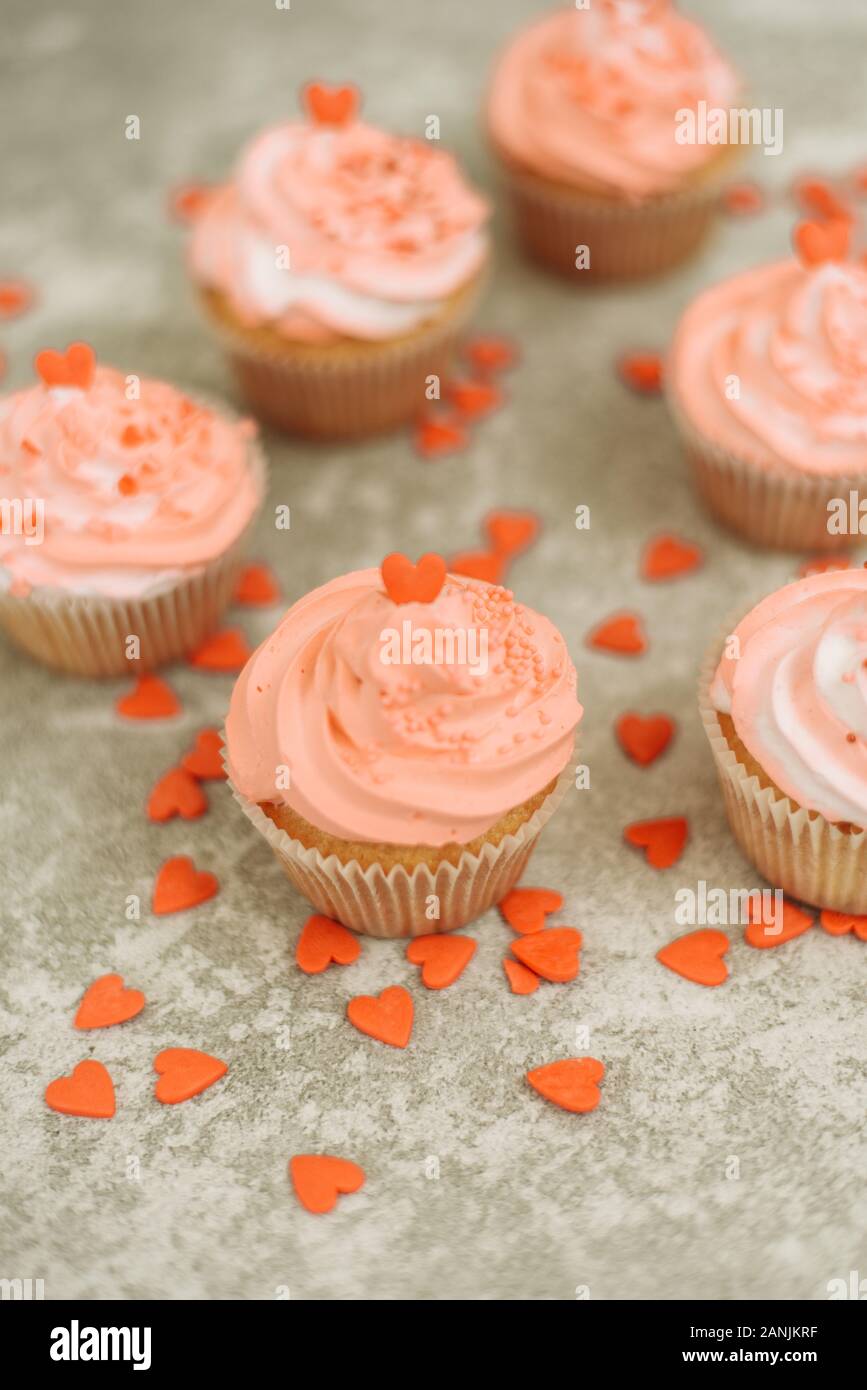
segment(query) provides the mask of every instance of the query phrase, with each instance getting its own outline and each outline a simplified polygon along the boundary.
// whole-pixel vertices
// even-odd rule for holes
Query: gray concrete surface
[[[471,547],[488,506],[533,504],[545,518],[544,538],[512,571],[519,596],[549,613],[568,636],[587,712],[582,737],[593,789],[570,796],[537,853],[528,881],[558,886],[586,941],[579,981],[520,1000],[507,993],[500,963],[511,936],[493,913],[471,928],[480,949],[459,985],[440,996],[424,993],[398,944],[367,943],[357,966],[307,980],[290,963],[304,908],[221,785],[204,820],[153,827],[142,814],[146,791],[201,726],[222,719],[231,679],[172,671],[185,711],[175,723],[128,729],[112,713],[120,685],[57,679],[5,648],[0,651],[3,882],[0,993],[0,1277],[44,1278],[46,1297],[243,1298],[376,1299],[572,1299],[581,1285],[595,1298],[826,1298],[828,1280],[866,1271],[864,946],[817,931],[776,951],[753,952],[733,930],[730,983],[710,992],[681,981],[654,963],[654,951],[674,934],[674,891],[702,880],[725,889],[757,882],[730,839],[693,701],[697,661],[725,616],[791,575],[794,561],[754,554],[719,532],[694,503],[663,404],[627,395],[610,367],[621,348],[664,345],[681,307],[706,281],[785,249],[792,212],[782,201],[765,217],[725,225],[707,255],[670,278],[642,287],[575,293],[519,262],[497,210],[497,271],[480,323],[516,335],[525,355],[505,409],[478,429],[468,453],[437,465],[417,461],[403,435],[353,448],[315,448],[271,438],[272,500],[292,505],[291,533],[261,527],[256,550],[278,570],[289,600],[344,569],[378,561],[387,550]],[[33,350],[84,336],[103,358],[195,388],[231,394],[219,355],[200,328],[181,268],[183,234],[164,218],[164,191],[176,178],[220,176],[252,129],[293,109],[299,83],[313,75],[359,80],[370,118],[414,131],[432,111],[478,181],[494,192],[494,176],[478,132],[477,105],[490,55],[515,22],[541,8],[524,0],[482,5],[293,0],[288,13],[267,2],[32,4],[5,0],[6,72],[2,82],[0,272],[31,277],[41,293],[38,310],[0,332],[12,387],[26,383]],[[687,4],[714,25],[764,103],[785,109],[785,154],[751,159],[752,172],[778,188],[803,167],[842,168],[866,156],[863,62],[867,15],[858,3]],[[362,1163],[369,1182],[327,1219],[308,1216],[290,1196],[285,1167],[293,1151],[334,1151]],[[177,918],[125,920],[126,895],[147,897],[159,862],[182,851],[219,874],[223,890],[210,904]],[[602,1104],[587,1118],[562,1114],[527,1091],[524,1069],[576,1051],[596,1054],[608,1067]],[[361,1038],[342,1019],[346,998],[400,981],[414,992],[418,1016],[411,1048],[399,1054]],[[58,1117],[43,1106],[44,1085],[90,1054],[108,1064],[118,1087],[119,1113],[110,1124]],[[151,1099],[155,1052],[173,1044],[204,1047],[230,1062],[228,1077],[195,1102],[168,1110]],[[144,990],[150,1004],[138,1020],[100,1035],[75,1034],[71,1018],[84,985],[110,969]],[[620,844],[625,822],[660,813],[687,813],[693,834],[677,869],[657,875]],[[677,715],[680,735],[666,757],[646,772],[627,763],[612,739],[613,716],[629,707]],[[640,546],[657,529],[674,529],[707,547],[707,568],[687,581],[652,588],[636,579]],[[646,614],[651,650],[637,663],[588,652],[582,639],[593,622],[625,603]],[[276,615],[234,614],[257,641]],[[591,531],[576,533],[571,519],[579,502],[592,506]],[[141,116],[142,140],[124,140],[126,115]]]

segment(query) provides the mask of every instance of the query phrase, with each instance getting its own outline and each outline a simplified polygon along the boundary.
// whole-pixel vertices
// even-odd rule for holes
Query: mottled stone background
[[[291,504],[291,533],[262,524],[256,550],[278,570],[288,601],[342,570],[377,562],[387,550],[472,547],[483,512],[494,504],[538,507],[545,536],[512,572],[519,596],[550,614],[569,639],[587,712],[581,739],[593,790],[571,795],[540,845],[529,881],[559,886],[586,942],[579,981],[521,1000],[508,994],[500,963],[511,936],[493,912],[471,929],[480,949],[459,985],[439,996],[424,992],[398,944],[367,943],[359,965],[307,980],[292,967],[292,946],[306,910],[220,784],[202,821],[151,826],[142,813],[147,790],[203,724],[221,721],[231,679],[171,671],[185,711],[173,724],[127,728],[112,711],[122,684],[58,679],[2,647],[2,771],[0,1276],[44,1278],[47,1297],[270,1298],[281,1285],[308,1299],[571,1299],[583,1284],[595,1299],[825,1297],[827,1280],[866,1268],[864,947],[819,931],[772,952],[751,951],[733,931],[730,982],[716,991],[690,986],[656,965],[653,953],[674,934],[674,890],[703,880],[728,889],[757,882],[729,837],[693,698],[698,660],[725,616],[792,575],[795,559],[757,555],[719,532],[695,505],[663,403],[629,396],[611,370],[619,349],[665,345],[682,305],[709,280],[785,251],[793,213],[782,198],[767,216],[727,223],[703,258],[667,279],[635,288],[575,292],[520,263],[497,205],[497,267],[480,323],[516,336],[525,352],[505,409],[479,428],[465,455],[425,466],[402,435],[354,448],[317,448],[269,437],[273,501]],[[165,218],[165,191],[176,179],[220,177],[255,127],[294,111],[299,83],[312,76],[359,80],[371,119],[411,132],[432,112],[476,179],[496,197],[494,174],[479,131],[478,106],[492,52],[516,22],[542,9],[529,1],[294,0],[288,13],[268,1],[4,3],[0,273],[33,279],[40,307],[2,330],[11,387],[27,383],[33,350],[84,336],[105,360],[229,396],[222,360],[198,322],[182,269],[184,233]],[[779,191],[803,168],[842,169],[867,156],[863,4],[806,0],[685,4],[713,25],[764,104],[785,109],[785,154],[751,158],[751,171]],[[537,1099],[521,1080],[526,1068],[576,1051],[580,1025],[607,1068],[603,1102],[592,1116],[571,1117]],[[337,1152],[363,1164],[369,1182],[327,1219],[308,1216],[289,1195],[287,1157],[309,1149]],[[158,863],[181,851],[220,874],[220,896],[188,915],[126,922],[125,895],[148,897]],[[60,1117],[43,1106],[44,1084],[90,1054],[108,1064],[118,1086],[118,1116],[109,1124]],[[346,998],[400,981],[413,989],[418,1017],[410,1049],[397,1053],[362,1038],[343,1021]],[[229,1060],[229,1076],[195,1102],[170,1110],[152,1100],[152,1056],[166,1045],[197,1045]],[[150,1001],[140,1019],[102,1034],[78,1035],[70,1023],[83,986],[106,970],[120,970]],[[675,713],[680,735],[665,759],[644,772],[627,763],[612,738],[613,716],[629,707]],[[692,839],[676,870],[656,874],[620,842],[626,821],[669,812],[689,815]],[[698,577],[656,588],[636,579],[643,540],[662,527],[701,541],[709,560]],[[622,604],[646,614],[651,650],[635,663],[588,652],[582,640],[594,622]],[[259,641],[277,613],[232,615]],[[576,504],[592,507],[590,532],[573,529]],[[124,139],[126,115],[141,117],[141,141]],[[725,1178],[730,1155],[740,1160],[740,1180]]]

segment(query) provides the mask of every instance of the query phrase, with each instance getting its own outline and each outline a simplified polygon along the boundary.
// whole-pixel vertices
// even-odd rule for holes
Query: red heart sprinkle
[[[460,417],[466,420],[473,420],[481,418],[491,413],[503,404],[503,395],[493,383],[482,381],[460,380],[447,384],[447,395]]]
[[[233,628],[219,631],[206,640],[199,649],[190,655],[189,664],[197,669],[223,673],[239,671],[244,667],[252,652],[245,635],[240,629]]]
[[[268,566],[261,564],[254,564],[245,568],[239,577],[233,596],[233,601],[238,604],[257,606],[268,606],[277,602],[281,597],[281,591],[275,576]]]
[[[765,200],[761,189],[757,184],[747,181],[730,185],[724,191],[722,197],[723,206],[726,212],[735,216],[756,214],[762,211]]]
[[[339,1195],[354,1193],[361,1188],[365,1180],[365,1173],[359,1166],[348,1160],[329,1155],[296,1155],[290,1160],[289,1171],[292,1184],[299,1202],[310,1212],[317,1214],[325,1214],[333,1209]]]
[[[631,612],[622,612],[613,615],[601,623],[587,635],[587,645],[600,650],[625,655],[640,655],[648,648],[641,619],[638,615]]]
[[[842,913],[824,909],[820,912],[820,922],[825,931],[834,936],[844,935],[851,931],[860,941],[867,941],[867,916],[848,913]]]
[[[406,957],[413,964],[422,966],[422,982],[428,989],[439,990],[448,987],[457,980],[475,953],[477,943],[470,937],[446,934],[431,934],[414,938],[406,947]]]
[[[321,82],[310,82],[302,90],[302,104],[311,120],[320,125],[343,125],[349,123],[356,115],[359,104],[359,93],[357,88],[348,84],[341,86],[330,86]]]
[[[221,755],[223,744],[222,736],[218,730],[206,728],[197,733],[194,748],[184,755],[181,762],[182,767],[189,773],[200,780],[225,780],[226,774]]]
[[[530,1070],[526,1076],[528,1083],[543,1097],[560,1108],[573,1113],[588,1113],[598,1105],[601,1095],[598,1084],[603,1078],[605,1069],[601,1062],[591,1057],[564,1059]]]
[[[508,925],[521,934],[534,933],[544,929],[546,915],[561,909],[563,905],[563,897],[558,891],[541,888],[520,887],[511,890],[498,904],[499,909]]]
[[[517,349],[508,339],[494,335],[485,335],[469,340],[465,345],[464,351],[467,358],[479,372],[494,372],[508,369],[514,366],[518,357]]]
[[[124,986],[123,976],[112,973],[100,977],[89,986],[81,1000],[73,1025],[81,1031],[111,1026],[127,1021],[140,1013],[145,1005],[145,996],[141,991]]]
[[[537,514],[527,511],[511,511],[502,509],[489,512],[483,521],[483,528],[487,534],[495,551],[509,557],[519,554],[529,547],[537,537],[540,529],[540,522]]]
[[[659,950],[656,957],[664,966],[689,981],[709,987],[722,984],[728,977],[728,968],[722,958],[730,944],[727,936],[721,931],[703,928],[681,936]]]
[[[615,725],[616,735],[625,753],[641,766],[647,766],[663,753],[670,742],[675,730],[674,722],[667,715],[661,714],[645,716],[632,712],[626,712],[618,719]]]
[[[641,575],[645,580],[654,581],[666,580],[693,571],[703,563],[703,552],[698,545],[682,540],[672,535],[661,535],[650,541],[644,551],[641,566]]]
[[[181,709],[181,704],[172,689],[161,679],[153,675],[146,674],[139,677],[133,690],[117,700],[115,708],[119,714],[126,718],[147,720],[169,718],[179,713]]]
[[[569,982],[578,975],[580,966],[579,953],[583,938],[581,932],[571,927],[544,928],[513,941],[511,948],[513,953],[521,963],[546,980],[556,983]]]
[[[378,996],[359,996],[350,1000],[347,1006],[347,1018],[359,1031],[381,1042],[399,1048],[405,1048],[410,1040],[413,1022],[413,1000],[407,990],[399,986],[385,988]]]
[[[394,552],[385,557],[381,566],[381,574],[388,597],[396,604],[404,604],[412,602],[429,603],[434,601],[442,589],[446,576],[446,564],[442,557],[435,553],[426,553],[414,565],[404,554]]]
[[[153,891],[152,910],[155,915],[167,915],[197,906],[213,897],[218,892],[219,886],[216,876],[207,871],[197,871],[191,858],[187,856],[178,856],[166,860],[158,872]]]
[[[414,446],[418,454],[425,459],[438,459],[459,451],[467,445],[469,437],[465,427],[457,421],[445,418],[424,417],[416,427],[414,437]]]
[[[322,973],[333,963],[348,965],[354,963],[360,955],[361,947],[358,938],[343,925],[323,915],[316,914],[309,917],[303,927],[296,946],[296,962],[300,970],[308,975]]]
[[[796,227],[793,239],[796,252],[802,264],[809,268],[825,263],[845,260],[848,254],[851,232],[851,224],[847,221],[837,219],[829,222],[803,222]]]
[[[170,216],[181,223],[192,223],[203,213],[214,194],[214,187],[204,183],[191,181],[177,186],[170,191],[168,203]]]
[[[663,377],[663,363],[661,355],[657,352],[646,351],[623,354],[618,360],[617,367],[619,375],[626,385],[641,394],[652,395],[661,393]]]
[[[826,180],[811,176],[804,176],[795,181],[793,188],[794,197],[804,211],[822,221],[847,220],[851,219],[852,213],[840,196]]]
[[[763,949],[780,945],[802,934],[814,925],[815,920],[814,913],[806,911],[784,897],[782,903],[782,923],[772,920],[766,921],[762,915],[763,899],[761,907],[751,898],[748,905],[749,923],[745,930],[745,941],[753,947]]]
[[[87,343],[77,342],[68,346],[65,353],[60,353],[50,349],[41,350],[34,359],[35,370],[47,388],[62,387],[89,390],[94,378],[96,359],[93,349]]]
[[[507,957],[503,959],[503,967],[513,993],[517,995],[528,995],[533,993],[539,988],[540,978],[526,966],[517,961]]]
[[[30,308],[33,302],[34,295],[31,287],[23,280],[0,281],[0,320],[6,320],[14,318],[22,314]]]
[[[201,1093],[226,1074],[228,1067],[225,1062],[204,1052],[187,1048],[170,1048],[162,1051],[154,1058],[153,1066],[160,1078],[155,1086],[154,1095],[162,1104],[176,1104],[181,1103]]]
[[[624,836],[628,843],[644,849],[647,863],[658,869],[664,869],[673,865],[679,858],[686,843],[688,832],[688,823],[685,817],[669,817],[633,823],[625,828]]]
[[[183,767],[171,769],[159,779],[152,789],[147,804],[147,814],[150,820],[160,823],[167,821],[178,815],[185,819],[199,818],[207,809],[207,800],[197,780]]]
[[[448,563],[448,572],[494,584],[500,584],[504,578],[506,566],[506,558],[495,551],[465,551],[451,557]]]
[[[112,1118],[116,1109],[114,1087],[111,1077],[104,1065],[96,1060],[88,1059],[78,1064],[74,1069],[71,1077],[62,1077],[50,1082],[45,1091],[45,1101],[49,1108],[61,1114],[89,1118]]]

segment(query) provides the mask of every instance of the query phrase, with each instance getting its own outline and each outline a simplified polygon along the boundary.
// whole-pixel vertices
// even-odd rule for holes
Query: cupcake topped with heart
[[[867,476],[867,266],[849,256],[852,224],[840,220],[801,224],[794,233],[795,257],[737,275],[701,294],[684,313],[673,342],[668,371],[669,397],[697,468],[700,488],[713,509],[732,526],[759,542],[799,549],[832,547],[839,538],[828,527],[828,504]]]
[[[440,556],[424,556],[417,566],[395,554],[378,569],[360,571],[334,580],[298,602],[248,662],[235,687],[226,726],[227,769],[242,805],[272,845],[287,872],[317,907],[358,929],[393,936],[453,926],[472,918],[511,888],[556,801],[557,782],[570,760],[581,709],[576,697],[576,677],[562,637],[548,620],[526,608],[502,587],[447,574]],[[440,916],[424,917],[429,891],[440,897]]]
[[[433,141],[392,135],[360,119],[357,89],[310,83],[301,94],[304,118],[273,125],[254,138],[242,153],[234,177],[210,197],[194,228],[189,265],[212,321],[238,356],[262,359],[292,375],[278,399],[249,369],[241,378],[256,407],[278,423],[314,432],[354,432],[346,411],[362,409],[345,398],[358,382],[341,383],[336,412],[313,411],[309,400],[316,389],[320,395],[339,367],[358,369],[363,361],[394,362],[406,377],[409,349],[438,350],[443,333],[462,323],[488,254],[486,202],[465,182],[454,159]],[[358,424],[375,428],[384,410],[406,409],[381,395],[378,402],[367,396]],[[315,382],[299,379],[314,362],[320,372]],[[393,376],[384,384],[403,389],[405,383]],[[411,404],[419,410],[424,395]]]
[[[252,422],[227,418],[163,382],[126,374],[98,363],[90,346],[78,342],[62,353],[47,349],[35,357],[37,383],[0,401],[0,486],[15,508],[0,539],[0,621],[33,653],[69,669],[126,668],[120,646],[107,652],[103,638],[118,624],[143,641],[146,664],[155,664],[165,646],[175,646],[177,656],[216,623],[215,607],[228,601],[227,585],[240,559],[240,547],[261,504],[265,477]],[[162,632],[156,634],[156,605],[163,608]],[[65,619],[73,625],[62,638],[59,628]],[[90,625],[103,623],[101,640]],[[187,603],[183,618],[175,605]]]
[[[521,29],[498,57],[487,97],[486,125],[514,202],[519,234],[531,256],[576,278],[646,274],[681,260],[704,234],[718,185],[716,174],[729,163],[729,147],[690,136],[688,121],[697,117],[701,107],[725,111],[737,104],[740,82],[733,68],[701,27],[678,12],[670,0],[594,0],[590,5],[558,9]],[[576,247],[588,245],[591,258],[576,277]]]

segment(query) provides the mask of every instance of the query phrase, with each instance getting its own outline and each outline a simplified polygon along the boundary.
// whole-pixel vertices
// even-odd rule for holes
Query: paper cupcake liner
[[[254,444],[251,465],[260,481],[260,503],[244,530],[227,551],[193,573],[167,585],[165,589],[146,597],[128,599],[77,595],[57,588],[35,587],[27,595],[16,596],[7,591],[0,593],[0,628],[20,648],[45,665],[70,674],[91,677],[109,677],[153,669],[179,659],[195,649],[218,627],[220,618],[230,602],[266,489],[267,470],[263,452]],[[131,661],[125,654],[126,639],[132,634],[140,639],[140,659]]]
[[[283,431],[317,439],[359,438],[391,430],[420,414],[425,407],[427,378],[434,374],[445,380],[452,357],[479,300],[481,276],[449,300],[437,317],[407,336],[379,344],[337,344],[316,349],[288,342],[278,351],[270,352],[240,326],[236,330],[204,302],[209,322],[226,351],[247,406],[259,419]]]
[[[504,163],[503,167],[518,236],[527,255],[547,268],[568,277],[577,285],[603,279],[644,277],[664,271],[686,260],[704,241],[718,212],[719,186],[710,183],[635,204],[612,199],[597,198],[548,182]],[[576,268],[576,247],[586,245],[590,250],[590,267],[580,270]]]
[[[697,491],[712,514],[727,527],[758,546],[780,550],[836,552],[846,550],[863,539],[857,535],[829,533],[828,528],[828,503],[835,498],[848,499],[849,492],[863,487],[867,476],[857,477],[807,475],[793,470],[786,473],[733,455],[717,445],[701,438],[670,395],[669,406],[684,446]]]
[[[724,643],[718,640],[702,665],[699,686],[699,709],[717,769],[730,827],[744,854],[771,884],[796,899],[818,907],[842,912],[867,913],[867,831],[846,833],[820,815],[802,808],[794,809],[789,798],[773,787],[761,787],[758,777],[746,770],[722,733],[715,710],[710,699],[710,688]]]
[[[472,921],[498,902],[518,883],[544,825],[562,801],[571,779],[571,769],[566,769],[544,802],[516,833],[505,836],[498,845],[486,842],[478,856],[465,851],[456,866],[444,861],[434,870],[420,864],[410,873],[400,864],[386,872],[378,864],[363,870],[356,860],[344,865],[334,854],[324,857],[317,849],[305,847],[278,826],[229,782],[233,795],[250,821],[268,842],[286,876],[318,911],[365,935],[384,938],[400,938],[454,930]],[[425,913],[432,894],[439,899],[439,919],[430,919]]]

